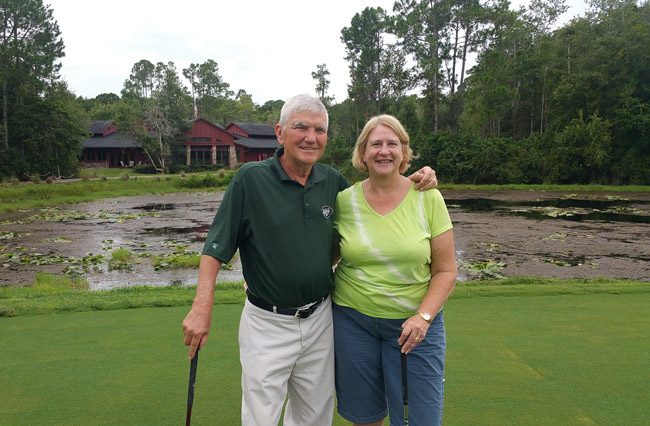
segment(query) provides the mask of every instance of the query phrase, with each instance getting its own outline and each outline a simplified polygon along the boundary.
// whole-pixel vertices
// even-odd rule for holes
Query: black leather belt
[[[327,296],[303,309],[295,308],[284,308],[275,306],[264,300],[256,296],[247,289],[246,292],[248,300],[255,306],[267,311],[279,314],[297,317],[303,319],[307,318],[316,311],[316,310],[327,297]]]

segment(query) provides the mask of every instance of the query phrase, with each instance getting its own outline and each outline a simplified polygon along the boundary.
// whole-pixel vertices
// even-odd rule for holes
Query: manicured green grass
[[[2,319],[0,326],[0,376],[2,380],[0,399],[1,425],[183,425],[185,413],[189,364],[186,348],[182,344],[181,322],[188,308],[159,308],[151,308]],[[215,310],[215,333],[200,357],[193,418],[196,425],[207,424],[239,425],[238,403],[240,399],[238,350],[236,340],[239,306],[224,305]]]
[[[639,282],[523,280],[461,285],[445,309],[448,343],[444,424],[451,425],[645,424],[650,416],[650,357],[650,283]],[[19,425],[46,424],[69,425],[93,424],[100,425],[131,424],[146,425],[181,424],[184,418],[189,364],[182,342],[181,323],[188,309],[189,299],[185,306],[55,314],[52,307],[43,314],[0,318],[0,411],[3,424]],[[240,394],[237,329],[242,297],[240,286],[232,300],[237,303],[215,306],[211,339],[201,353],[193,417],[195,424],[239,425]],[[133,306],[140,306],[146,298],[161,301],[165,294],[185,291],[191,294],[192,289],[133,289]],[[117,301],[130,294],[121,291],[101,292],[99,298]],[[76,295],[87,304],[87,291],[77,290]],[[335,425],[347,424],[337,417]],[[51,289],[50,293],[70,293]],[[224,300],[220,291],[216,300]]]
[[[85,281],[63,275],[37,274],[34,285],[23,287],[0,287],[0,317],[47,314],[61,312],[76,312],[96,310],[130,309],[144,307],[164,307],[189,305],[193,299],[194,288],[174,286],[166,287],[131,287],[105,291],[88,291]],[[554,295],[625,294],[650,293],[650,283],[626,280],[596,280],[576,279],[566,280],[529,277],[515,277],[498,280],[472,281],[457,285],[450,299],[503,296],[535,296]],[[245,297],[241,281],[232,283],[219,283],[216,288],[217,292],[217,303],[242,303]]]
[[[612,294],[493,297],[450,300],[445,312],[448,336],[448,349],[446,383],[445,425],[643,425],[650,419],[650,395],[648,384],[650,377],[650,293],[636,294]]]

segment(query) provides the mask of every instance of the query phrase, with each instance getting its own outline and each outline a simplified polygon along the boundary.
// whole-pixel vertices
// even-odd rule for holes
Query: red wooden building
[[[230,124],[224,128],[201,117],[193,121],[192,127],[188,133],[185,144],[187,165],[196,165],[221,164],[233,168],[239,163],[262,160],[273,155],[279,146],[273,127],[267,124],[238,122]]]
[[[267,124],[235,122],[229,124],[226,128],[202,118],[193,119],[191,129],[187,132],[184,143],[186,165],[222,165],[234,169],[238,163],[263,160],[273,155],[279,146],[273,127]],[[139,142],[130,133],[118,131],[114,122],[110,120],[94,121],[90,127],[91,137],[84,141],[81,162],[85,167],[127,167],[142,164],[148,164],[149,160]]]
[[[279,144],[275,134],[274,127],[267,124],[257,123],[234,122],[227,125],[225,129],[236,137],[235,143],[237,147],[237,153],[240,162],[260,161],[272,156],[278,148]]]
[[[193,120],[191,129],[187,133],[186,141],[184,142],[186,157],[186,165],[204,165],[221,164],[233,168],[237,165],[237,156],[235,150],[234,137],[221,126],[202,118]]]

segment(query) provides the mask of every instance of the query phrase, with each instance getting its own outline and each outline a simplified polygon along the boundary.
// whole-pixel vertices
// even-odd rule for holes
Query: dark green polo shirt
[[[273,157],[263,161],[244,164],[234,177],[225,194],[207,237],[203,252],[223,262],[229,261],[239,247],[245,280],[253,293],[271,303],[281,307],[299,307],[320,299],[329,293],[334,283],[331,265],[332,255],[333,217],[336,195],[349,185],[339,172],[329,166],[315,164],[304,187],[290,178],[280,165],[279,157],[285,153],[281,147]]]

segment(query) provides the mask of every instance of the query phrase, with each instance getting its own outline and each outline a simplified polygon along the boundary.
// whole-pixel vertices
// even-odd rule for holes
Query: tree
[[[329,87],[330,81],[326,77],[331,74],[327,69],[326,64],[317,65],[317,71],[311,73],[313,79],[316,80],[316,91],[321,101],[322,102],[327,105],[331,102],[331,98],[326,96],[327,91]]]
[[[343,28],[341,39],[346,47],[346,59],[349,65],[351,83],[348,87],[348,95],[354,100],[360,114],[365,115],[375,115],[381,111],[383,96],[381,84],[382,79],[381,68],[384,45],[384,37],[388,23],[385,11],[381,8],[365,8],[360,14],[358,13],[352,18],[350,26]]]
[[[403,98],[409,89],[413,88],[413,74],[407,66],[407,58],[404,50],[393,44],[386,46],[383,52],[380,71],[382,76],[381,85],[381,91],[385,99],[391,99],[395,100]]]
[[[132,95],[143,99],[151,96],[153,89],[154,72],[155,66],[149,61],[144,58],[133,65],[129,79],[125,80],[124,84],[124,88],[122,91],[123,96]]]
[[[28,126],[21,129],[22,136],[24,140],[30,174],[38,174],[42,177],[51,176],[59,178],[72,176],[76,173],[83,141],[87,136],[87,116],[73,94],[68,89],[65,83],[56,83],[47,88],[44,96],[31,99],[28,106],[22,111],[29,116],[22,122],[29,122]]]
[[[229,84],[223,81],[223,79],[219,73],[219,68],[217,62],[209,58],[207,61],[199,65],[197,72],[199,95],[203,97],[208,96],[218,98],[222,98],[232,96],[233,92],[229,90],[230,86]]]
[[[281,110],[285,102],[281,100],[271,100],[266,102],[257,109],[257,119],[258,121],[274,126],[278,121],[280,116]]]
[[[451,4],[446,0],[397,0],[393,9],[397,12],[396,19],[396,33],[401,39],[402,46],[416,60],[416,76],[419,82],[423,86],[425,95],[430,106],[432,119],[431,125],[434,132],[438,131],[441,90],[441,69],[443,58],[448,55],[449,46],[444,37],[446,33],[444,30],[450,21]]]
[[[145,152],[156,170],[164,173],[167,169],[167,160],[170,156],[172,152],[172,145],[177,132],[167,116],[160,99],[156,97],[145,107],[144,114],[144,126],[139,133],[138,137]]]
[[[218,111],[223,105],[226,99],[233,95],[229,84],[225,82],[219,73],[219,68],[216,61],[210,59],[205,62],[200,64],[191,64],[189,69],[184,70],[189,74],[194,73],[194,89],[196,93],[197,111],[198,115],[210,118],[214,120],[218,115]]]
[[[182,70],[183,75],[190,83],[190,87],[192,99],[193,112],[196,119],[198,115],[196,100],[196,92],[198,88],[197,73],[198,75],[199,65],[197,64],[191,63],[189,67]]]
[[[60,64],[56,61],[64,55],[63,51],[64,47],[57,22],[53,18],[52,10],[44,5],[42,0],[4,0],[0,9],[0,79],[2,102],[2,152],[11,149],[10,140],[18,145],[12,148],[24,150],[23,140],[16,139],[11,128],[19,109],[24,105],[24,98],[40,95],[50,83],[57,80]]]
[[[101,93],[94,98],[97,102],[105,104],[112,104],[120,101],[120,97],[117,95],[113,93]]]
[[[591,116],[585,121],[582,115],[578,118],[573,120],[560,132],[556,134],[549,155],[551,162],[555,167],[551,170],[550,179],[556,183],[581,183],[606,182],[609,172],[611,149],[611,123],[595,115]]]

